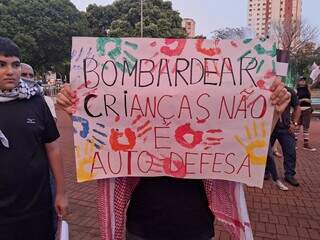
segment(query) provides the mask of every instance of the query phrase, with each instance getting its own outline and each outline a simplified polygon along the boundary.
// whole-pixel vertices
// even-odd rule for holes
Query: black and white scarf
[[[38,95],[43,95],[43,90],[39,84],[38,84],[34,81],[24,79],[20,79],[19,83],[18,84],[14,89],[10,90],[0,90],[0,102],[7,102],[12,101],[16,99],[29,99],[33,96]],[[0,128],[0,140],[1,144],[7,148],[9,148],[9,142],[5,135],[4,134]]]

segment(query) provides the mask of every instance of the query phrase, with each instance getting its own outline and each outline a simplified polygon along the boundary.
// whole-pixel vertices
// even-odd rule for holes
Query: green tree
[[[27,62],[35,67],[36,71],[43,72],[50,70],[55,70],[65,74],[69,71],[67,62],[70,58],[71,44],[71,36],[88,35],[90,34],[87,21],[85,14],[78,11],[74,5],[68,0],[0,0],[0,36],[8,37],[12,39],[20,46],[22,54],[22,61]]]
[[[97,36],[126,37],[139,37],[141,28],[140,4],[140,0],[118,0],[107,6],[89,5],[86,12],[87,19],[94,35]],[[156,0],[143,0],[144,29],[144,37],[186,37],[186,31],[182,27],[182,20],[178,12],[172,9],[172,4],[170,1]]]
[[[289,72],[286,78],[285,83],[290,86],[294,86],[299,75],[303,75],[308,76],[309,71],[307,67],[311,62],[313,57],[312,57],[315,45],[312,43],[317,37],[319,33],[319,29],[316,27],[311,25],[304,21],[298,21],[290,23],[282,22],[284,23],[277,22],[272,24],[270,31],[270,35],[274,37],[278,44],[279,48],[289,51],[290,56],[289,63]]]

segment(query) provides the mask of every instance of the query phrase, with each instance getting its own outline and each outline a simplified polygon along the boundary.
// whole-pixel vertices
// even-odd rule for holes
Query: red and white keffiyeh
[[[218,180],[203,180],[208,200],[209,207],[215,216],[215,218],[223,223],[227,231],[232,235],[234,240],[249,240],[253,239],[252,230],[250,225],[246,203],[242,184],[228,181]],[[101,235],[101,240],[121,240],[125,239],[125,232],[126,210],[128,204],[132,193],[139,182],[139,178],[124,178],[106,179],[98,180],[98,211]]]

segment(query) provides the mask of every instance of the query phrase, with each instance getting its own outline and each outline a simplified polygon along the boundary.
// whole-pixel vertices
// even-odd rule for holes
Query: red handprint
[[[134,132],[129,128],[126,128],[124,132],[120,132],[114,129],[111,129],[111,134],[109,140],[111,148],[115,151],[125,151],[133,149],[136,143],[136,136]],[[119,142],[119,138],[121,138],[124,134],[127,139],[128,143],[129,144],[123,144]]]
[[[167,46],[165,46],[161,47],[160,51],[166,55],[169,56],[177,56],[181,55],[181,54],[185,47],[186,43],[186,39],[167,39],[169,38],[165,39],[165,43],[166,45],[170,45],[176,42],[177,42],[177,44],[176,48],[171,48]]]

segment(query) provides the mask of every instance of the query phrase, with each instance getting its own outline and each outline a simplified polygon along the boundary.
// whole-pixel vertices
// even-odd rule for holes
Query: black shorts
[[[302,125],[304,129],[308,129],[310,128],[310,124],[312,115],[312,110],[310,107],[309,109],[303,110],[301,111],[301,115],[299,121],[299,125]]]
[[[52,219],[52,214],[43,214],[37,215],[14,223],[6,224],[0,224],[0,239],[3,240],[50,240],[54,239]]]

